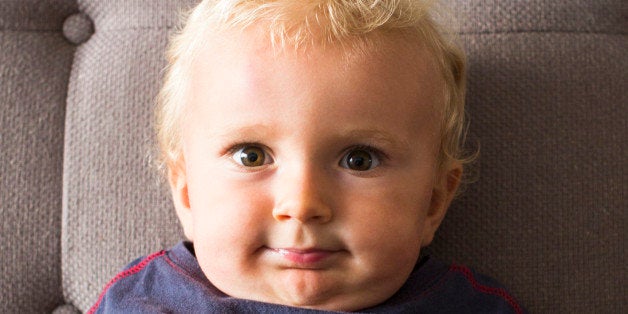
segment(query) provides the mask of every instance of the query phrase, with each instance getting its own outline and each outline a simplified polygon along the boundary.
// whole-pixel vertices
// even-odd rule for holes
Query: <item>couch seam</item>
[[[506,30],[502,31],[486,31],[456,32],[456,34],[461,35],[471,35],[494,34],[514,34],[539,33],[545,33],[568,34],[591,34],[614,35],[628,35],[628,32],[615,32],[593,31],[562,30]],[[152,30],[171,29],[176,28],[173,26],[168,26],[164,27],[140,27],[118,28],[109,28],[99,29],[100,32],[123,31],[146,30]]]
[[[62,32],[62,29],[14,29],[4,28],[0,28],[0,32],[26,32],[45,33],[51,33]]]
[[[628,35],[628,32],[614,32],[592,31],[547,30],[511,30],[497,31],[455,32],[458,35],[487,35],[510,34],[577,34],[584,35],[588,34],[595,35],[624,36]],[[174,26],[167,26],[165,27],[140,27],[118,28],[111,28],[99,29],[94,33],[103,32],[122,32],[127,31],[148,30],[155,31],[167,29],[168,30],[175,28]],[[53,33],[62,32],[62,29],[17,29],[1,28],[0,32],[21,32],[44,33]]]
[[[589,35],[587,34],[596,35],[624,36],[628,34],[628,32],[613,32],[591,31],[572,31],[566,30],[562,31],[556,30],[511,30],[509,31],[488,31],[466,32],[458,32],[455,34],[462,35],[487,35],[510,34],[566,34]]]

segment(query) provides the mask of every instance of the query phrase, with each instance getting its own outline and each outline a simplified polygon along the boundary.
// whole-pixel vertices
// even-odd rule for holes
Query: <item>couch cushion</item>
[[[95,32],[89,40],[77,48],[71,76],[67,102],[64,172],[63,288],[68,301],[84,312],[95,302],[103,286],[127,263],[137,257],[172,245],[181,238],[181,232],[167,192],[151,163],[154,144],[152,120],[154,102],[161,80],[162,69],[165,65],[163,54],[167,42],[169,29],[177,22],[178,9],[188,3],[177,1],[79,1],[81,11],[93,20]]]
[[[0,267],[0,313],[34,313],[51,312],[57,305],[62,303],[60,242],[61,230],[61,193],[64,117],[67,86],[74,48],[61,34],[64,19],[78,9],[72,1],[20,1],[0,1],[0,229],[0,251],[4,260]]]
[[[501,1],[457,0],[454,5],[457,12],[466,17],[461,23],[462,39],[470,55],[469,110],[471,120],[470,139],[480,140],[479,178],[453,206],[430,251],[443,259],[461,261],[505,282],[531,312],[570,312],[593,308],[612,313],[625,307],[625,289],[620,280],[626,249],[622,234],[626,221],[625,178],[626,108],[627,28],[623,1]],[[155,96],[158,91],[168,31],[176,22],[176,8],[189,6],[197,1],[138,0],[94,1],[79,1],[81,10],[93,19],[96,33],[77,49],[68,97],[64,182],[63,281],[66,298],[84,312],[95,301],[103,286],[123,265],[138,256],[172,245],[181,235],[167,191],[159,185],[148,157],[153,145],[151,119]]]
[[[471,122],[469,133],[471,144],[479,142],[480,157],[474,169],[476,182],[470,185],[466,193],[453,204],[429,251],[445,259],[466,263],[503,281],[531,312],[580,312],[592,309],[601,312],[620,312],[628,306],[624,262],[628,247],[624,238],[628,215],[625,185],[627,176],[625,160],[628,140],[628,70],[628,9],[624,1],[504,1],[460,0],[454,10],[464,18],[461,23],[462,38],[470,57],[468,109]]]
[[[577,312],[592,308],[605,312],[620,312],[626,305],[626,287],[619,274],[625,273],[626,243],[624,233],[627,224],[625,182],[627,177],[625,161],[628,130],[628,95],[624,90],[628,85],[626,52],[628,48],[626,36],[584,33],[542,33],[468,35],[464,37],[470,56],[469,90],[468,107],[471,119],[470,139],[480,142],[480,157],[476,165],[477,179],[451,208],[431,249],[437,256],[469,264],[503,281],[532,312]]]

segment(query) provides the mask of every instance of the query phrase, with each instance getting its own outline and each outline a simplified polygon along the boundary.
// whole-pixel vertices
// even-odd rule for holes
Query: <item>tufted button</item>
[[[63,25],[63,33],[67,40],[77,45],[81,44],[87,41],[91,36],[94,32],[94,26],[92,21],[89,16],[83,13],[76,13],[66,18]]]
[[[79,314],[81,313],[77,308],[70,304],[66,304],[58,307],[51,313],[54,314]]]

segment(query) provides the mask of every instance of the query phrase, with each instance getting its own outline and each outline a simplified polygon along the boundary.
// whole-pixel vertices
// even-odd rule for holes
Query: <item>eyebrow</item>
[[[385,131],[381,130],[365,128],[358,128],[354,129],[348,128],[349,129],[342,130],[337,134],[336,138],[340,139],[359,140],[370,140],[374,141],[378,144],[382,144],[390,146],[394,148],[402,148],[411,145],[405,140],[399,139],[399,137]],[[269,124],[258,123],[258,124],[242,126],[229,126],[216,133],[210,135],[211,138],[229,138],[237,140],[258,140],[279,135],[275,129]]]
[[[388,132],[380,130],[372,129],[352,129],[343,131],[342,137],[352,139],[366,138],[367,139],[373,139],[378,142],[383,142],[391,146],[398,148],[409,146],[409,142],[408,144],[407,141],[399,139],[398,137],[393,135]]]
[[[265,124],[258,124],[242,126],[228,126],[217,132],[213,134],[209,134],[211,138],[224,138],[243,137],[241,138],[253,136],[261,138],[265,138],[274,133],[272,126]]]

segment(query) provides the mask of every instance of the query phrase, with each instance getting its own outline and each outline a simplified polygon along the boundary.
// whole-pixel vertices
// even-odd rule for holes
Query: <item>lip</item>
[[[314,267],[318,265],[321,265],[333,255],[339,251],[314,248],[307,249],[289,248],[271,248],[270,250],[275,254],[279,256],[283,259],[294,265],[308,267]]]

